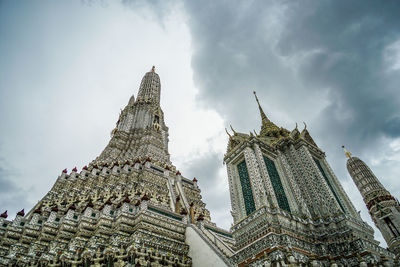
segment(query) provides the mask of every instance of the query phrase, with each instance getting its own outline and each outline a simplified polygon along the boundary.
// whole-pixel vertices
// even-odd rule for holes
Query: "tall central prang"
[[[136,102],[133,95],[127,106],[123,109],[117,122],[116,128],[112,132],[112,138],[109,144],[101,154],[95,161],[96,164],[103,164],[111,162],[123,162],[127,160],[144,159],[148,158],[162,165],[168,166],[171,165],[170,158],[168,151],[168,128],[165,124],[164,119],[164,114],[160,106],[160,101],[161,85],[159,76],[155,71],[154,65],[151,71],[145,74],[141,82]]]

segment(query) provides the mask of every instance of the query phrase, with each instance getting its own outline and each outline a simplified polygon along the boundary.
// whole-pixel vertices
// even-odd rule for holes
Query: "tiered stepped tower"
[[[348,158],[347,163],[347,168],[349,173],[360,192],[371,216],[375,224],[382,234],[389,247],[389,250],[396,254],[398,258],[400,255],[400,207],[399,203],[381,183],[371,170],[363,161],[356,157],[353,157],[351,153],[343,147]]]
[[[75,167],[69,174],[65,168],[51,189],[26,216],[22,209],[13,221],[7,220],[7,212],[0,215],[0,265],[35,266],[190,266],[227,266],[233,252],[230,247],[233,243],[230,233],[217,227],[210,219],[210,214],[202,200],[196,177],[192,180],[183,177],[170,160],[168,149],[168,129],[164,121],[164,115],[160,105],[160,79],[154,68],[142,78],[137,98],[131,97],[128,104],[122,111],[109,143],[100,156],[79,172]]]
[[[261,131],[247,134],[234,132],[230,134],[227,152],[224,158],[227,167],[233,219],[232,233],[235,240],[235,253],[232,258],[234,264],[240,266],[366,266],[368,264],[393,264],[393,254],[377,245],[380,243],[373,239],[373,229],[361,219],[325,158],[325,154],[317,145],[305,127],[301,132],[296,128],[290,131],[276,125],[266,116],[256,95],[262,122]]]

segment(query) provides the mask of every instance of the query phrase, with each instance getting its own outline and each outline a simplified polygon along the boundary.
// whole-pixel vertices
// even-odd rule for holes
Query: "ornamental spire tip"
[[[259,105],[260,105],[259,102],[258,98],[256,94],[256,91],[253,91],[253,93],[255,96],[256,100],[258,104]]]
[[[350,159],[352,155],[351,152],[350,152],[346,149],[344,145],[342,145],[342,147],[345,153],[346,157]]]
[[[233,128],[231,124],[230,127],[233,133],[236,134],[236,132]]]
[[[258,98],[256,94],[256,91],[253,91],[253,93],[255,96],[259,109],[262,121],[262,124],[266,124],[266,123],[270,122],[266,115],[265,114],[261,106]]]
[[[226,127],[225,126],[225,130],[229,137],[231,138],[232,137],[230,133],[228,131]]]

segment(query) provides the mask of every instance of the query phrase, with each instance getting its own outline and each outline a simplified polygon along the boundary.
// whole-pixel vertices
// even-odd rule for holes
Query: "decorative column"
[[[271,199],[273,203],[269,203],[269,205],[272,205],[277,207],[278,205],[273,187],[266,168],[264,167],[265,165],[263,157],[264,157],[258,144],[254,144],[254,150],[255,154],[259,167],[259,171],[262,178],[262,184],[265,191],[264,190],[265,195],[272,196],[268,199]],[[265,205],[268,201],[266,196],[265,196]]]
[[[229,187],[231,203],[231,207],[232,209],[231,213],[235,222],[241,219],[238,218],[241,218],[245,216],[241,209],[241,205],[240,204],[243,200],[241,197],[241,192],[239,192],[238,175],[236,174],[234,166],[230,163],[227,163],[227,168]]]
[[[255,208],[257,209],[261,207],[265,204],[264,200],[266,195],[263,186],[263,182],[260,173],[260,168],[258,163],[254,152],[250,147],[246,147],[244,150],[244,156],[245,158],[251,185],[252,187],[253,194],[253,198],[255,203]]]
[[[372,218],[375,224],[382,234],[389,247],[389,250],[396,254],[398,259],[400,256],[400,207],[399,203],[381,183],[368,166],[363,161],[356,157],[352,157],[351,153],[345,149],[345,153],[348,158],[347,163],[347,168],[349,173],[360,192]]]

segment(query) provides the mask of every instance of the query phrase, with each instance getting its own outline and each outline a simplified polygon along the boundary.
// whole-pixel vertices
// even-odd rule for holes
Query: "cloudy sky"
[[[154,65],[161,78],[162,88],[162,105],[170,131],[170,152],[174,163],[188,179],[196,176],[213,219],[220,227],[229,228],[231,223],[227,178],[222,159],[226,150],[227,138],[224,128],[231,124],[238,131],[260,130],[260,119],[252,92],[256,90],[266,113],[275,123],[290,130],[305,121],[316,142],[327,154],[327,158],[362,217],[372,225],[364,204],[345,167],[346,160],[341,149],[342,144],[366,162],[395,197],[399,197],[400,189],[400,3],[396,1],[339,1],[317,0],[293,1],[172,1],[167,4],[163,1],[0,1],[0,213],[7,209],[12,218],[19,209],[29,210],[51,187],[63,168],[83,167],[97,156],[107,144],[121,108],[125,107],[132,93],[136,95],[142,76]],[[380,233],[376,232],[375,237],[384,243]]]

